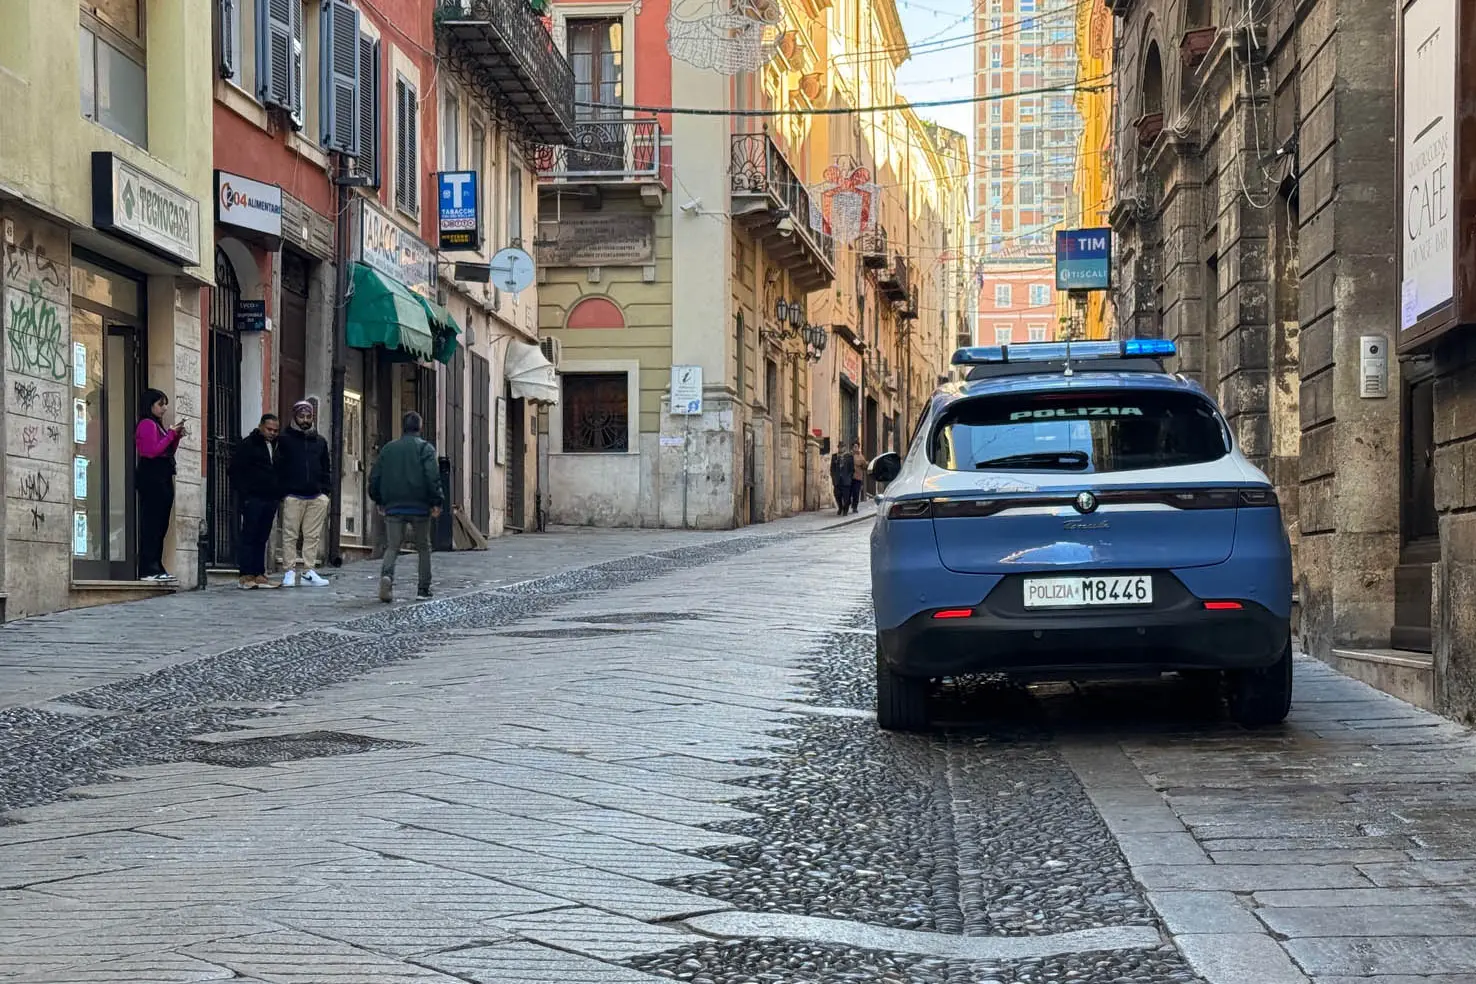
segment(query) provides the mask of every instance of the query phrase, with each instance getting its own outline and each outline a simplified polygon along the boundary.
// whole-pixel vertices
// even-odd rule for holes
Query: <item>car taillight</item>
[[[926,519],[932,517],[932,500],[920,499],[912,499],[910,500],[903,500],[892,503],[887,512],[887,519]]]
[[[1183,509],[1222,509],[1233,508],[1236,502],[1236,491],[1231,489],[1205,489],[1203,490],[1168,490],[1163,495],[1163,501],[1172,506]]]
[[[1280,504],[1275,490],[1267,487],[1241,489],[1239,493],[1239,506],[1244,507],[1276,507]]]

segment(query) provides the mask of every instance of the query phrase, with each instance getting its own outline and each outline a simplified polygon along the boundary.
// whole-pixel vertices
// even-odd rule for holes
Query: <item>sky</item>
[[[928,44],[898,70],[898,83],[901,93],[912,102],[943,99],[968,98],[973,95],[973,45],[969,39],[975,32],[973,20],[977,0],[895,0],[909,44],[915,49],[921,44]],[[919,109],[919,114],[967,135],[973,152],[973,104]]]

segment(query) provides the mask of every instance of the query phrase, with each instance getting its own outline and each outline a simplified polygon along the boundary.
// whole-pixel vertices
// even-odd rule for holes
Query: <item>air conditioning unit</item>
[[[553,367],[557,370],[561,364],[562,344],[560,339],[546,336],[540,339],[540,347],[544,356]]]

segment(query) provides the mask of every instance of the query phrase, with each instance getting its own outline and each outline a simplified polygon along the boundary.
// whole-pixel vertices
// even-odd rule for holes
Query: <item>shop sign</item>
[[[861,363],[860,354],[848,346],[841,350],[840,356],[841,360],[840,370],[843,378],[853,385],[859,387],[861,383]]]
[[[93,152],[93,222],[98,229],[130,239],[185,266],[199,265],[198,231],[200,206],[198,201],[109,152]]]
[[[272,238],[280,238],[282,234],[283,199],[281,187],[225,172],[216,170],[216,222],[256,232]]]
[[[437,173],[438,197],[438,230],[439,248],[443,251],[479,251],[481,246],[478,183],[477,171],[452,171]]]
[[[434,258],[431,248],[416,236],[405,230],[386,214],[361,197],[359,212],[359,261],[427,298],[434,298],[433,281]]]
[[[241,332],[260,332],[266,330],[266,300],[256,300],[238,299],[236,303],[235,321],[237,330]]]
[[[1457,61],[1456,37],[1458,4],[1448,0],[1414,0],[1404,6],[1402,25],[1402,106],[1401,285],[1400,328],[1402,334],[1453,301],[1456,233],[1455,168]]]
[[[1111,247],[1112,231],[1109,227],[1058,231],[1056,235],[1056,254],[1055,259],[1056,289],[1064,291],[1103,291],[1111,288]]]

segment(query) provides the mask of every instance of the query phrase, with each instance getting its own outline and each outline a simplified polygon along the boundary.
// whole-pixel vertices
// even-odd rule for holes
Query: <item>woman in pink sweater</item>
[[[175,454],[180,441],[188,431],[182,421],[167,429],[163,420],[169,404],[168,397],[158,389],[147,389],[143,398],[143,414],[134,434],[138,458],[135,481],[139,504],[139,577],[143,580],[170,581],[176,580],[163,566],[163,543],[169,527],[174,499]]]

